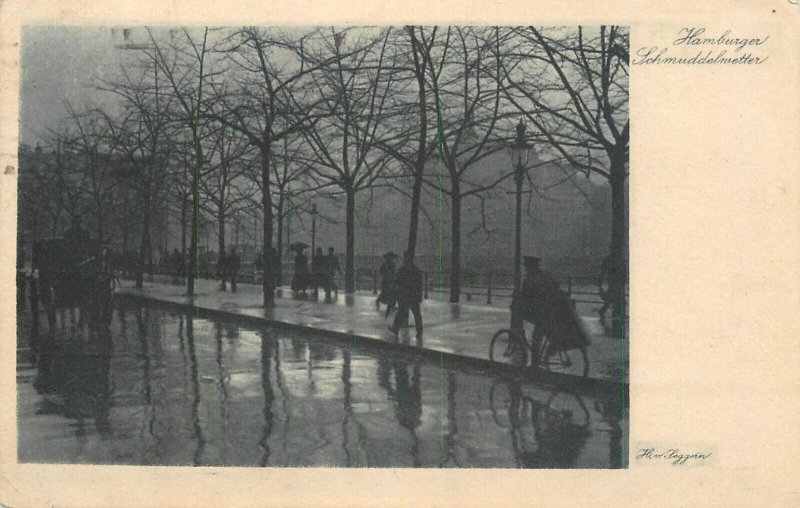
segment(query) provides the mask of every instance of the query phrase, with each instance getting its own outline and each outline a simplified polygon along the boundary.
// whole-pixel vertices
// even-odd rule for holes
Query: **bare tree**
[[[73,137],[67,142],[79,159],[79,163],[76,168],[82,176],[81,190],[85,191],[94,213],[97,237],[102,242],[106,237],[106,222],[111,200],[114,181],[111,176],[112,163],[110,156],[108,129],[102,116],[95,111],[78,112],[72,106],[68,104],[69,120],[72,126]]]
[[[314,109],[316,121],[302,133],[313,154],[309,167],[321,183],[338,187],[345,195],[346,219],[345,293],[355,292],[355,202],[357,193],[373,185],[391,159],[377,147],[377,140],[388,131],[383,122],[387,116],[386,108],[390,103],[389,98],[395,87],[394,73],[386,71],[392,57],[388,44],[390,32],[387,28],[374,36],[354,36],[350,30],[331,30],[317,32],[314,46],[302,56],[315,63],[324,62],[315,73],[316,91],[320,98]]]
[[[189,130],[194,147],[194,171],[192,175],[192,216],[191,257],[189,275],[187,279],[187,294],[194,295],[195,278],[199,275],[200,176],[203,169],[203,151],[201,141],[205,120],[201,113],[205,82],[214,76],[206,68],[206,60],[209,49],[208,45],[209,27],[204,27],[198,37],[185,28],[181,29],[180,44],[172,32],[172,42],[167,46],[158,41],[151,30],[147,30],[151,45],[142,50],[153,61],[166,80],[179,107],[181,123]]]
[[[296,44],[302,47],[302,37],[298,42],[289,36],[271,31],[248,27],[236,31],[226,39],[229,44],[225,52],[239,71],[233,77],[239,87],[237,92],[217,90],[214,109],[208,113],[211,118],[242,133],[259,152],[260,171],[256,180],[261,193],[261,204],[264,216],[263,225],[263,238],[265,262],[265,275],[263,279],[263,305],[269,307],[274,305],[276,253],[272,253],[274,212],[272,185],[273,171],[273,151],[276,144],[305,127],[310,122],[302,107],[291,108],[302,102],[293,96],[295,90],[313,69],[306,68],[304,59],[290,59],[289,48]],[[272,60],[280,60],[284,64],[278,65]]]
[[[226,223],[250,198],[251,190],[243,177],[247,172],[246,152],[250,145],[247,139],[224,125],[217,125],[210,129],[209,146],[205,151],[207,159],[206,168],[200,180],[203,198],[201,208],[216,219],[218,228],[218,251],[221,256],[226,250]],[[223,279],[221,289],[225,290],[225,280]]]
[[[461,276],[461,214],[463,199],[470,197],[477,197],[496,186],[510,176],[510,172],[488,175],[480,174],[481,161],[506,147],[506,132],[499,126],[504,116],[500,83],[491,76],[496,75],[502,60],[499,29],[450,27],[442,44],[446,45],[438,62],[431,58],[426,59],[438,125],[437,138],[438,158],[436,174],[424,178],[424,182],[449,198],[451,215],[450,302],[457,303],[460,298]],[[445,172],[437,168],[439,164],[444,167]]]
[[[614,280],[609,280],[609,290],[613,303],[616,335],[623,335],[627,273],[624,261],[626,248],[627,214],[626,190],[628,170],[630,127],[628,108],[628,81],[629,39],[626,29],[615,26],[601,26],[594,31],[580,26],[577,30],[555,29],[544,30],[532,27],[514,29],[513,48],[509,51],[518,58],[501,63],[503,67],[500,78],[506,97],[535,127],[554,151],[569,162],[575,170],[599,175],[609,181],[612,193],[612,227],[609,258],[614,270]]]

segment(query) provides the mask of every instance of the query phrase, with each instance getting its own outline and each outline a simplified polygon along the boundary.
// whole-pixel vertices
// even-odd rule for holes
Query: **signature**
[[[648,448],[640,448],[636,458],[638,460],[660,460],[669,461],[674,465],[683,465],[690,461],[697,461],[702,462],[707,460],[712,456],[712,452],[698,452],[686,453],[677,448],[666,449]]]

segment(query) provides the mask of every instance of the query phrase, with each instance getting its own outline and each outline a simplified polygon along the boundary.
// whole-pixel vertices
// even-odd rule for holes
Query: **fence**
[[[460,293],[463,301],[491,305],[509,304],[513,293],[513,274],[498,272],[477,273],[470,271],[464,271],[461,276],[461,284]],[[559,282],[562,289],[575,304],[602,304],[603,300],[596,285],[596,280],[585,277],[577,277],[567,274],[553,274]],[[424,299],[432,299],[446,298],[450,292],[450,273],[437,271],[423,271]],[[376,295],[380,288],[380,275],[378,270],[370,269],[356,269],[356,291],[370,291]],[[254,263],[244,263],[236,277],[238,283],[262,284],[263,280],[263,272],[255,269]],[[146,269],[147,275],[175,276],[172,270],[154,265]],[[200,279],[219,279],[216,269],[203,267],[200,272]],[[282,282],[286,285],[290,283],[288,270],[284,267]],[[342,288],[342,277],[339,276],[339,287]]]

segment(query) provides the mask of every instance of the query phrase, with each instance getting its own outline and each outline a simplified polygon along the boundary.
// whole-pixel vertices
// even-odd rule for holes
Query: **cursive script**
[[[712,456],[712,452],[702,452],[686,453],[677,448],[662,450],[655,448],[641,448],[636,457],[637,460],[660,460],[669,461],[674,465],[683,465],[690,461],[706,461]]]
[[[726,30],[716,37],[711,37],[705,36],[706,28],[682,28],[679,32],[679,38],[673,41],[673,45],[681,45],[694,46],[701,45],[724,46],[734,46],[737,53],[747,46],[760,46],[770,39],[768,34],[766,37],[759,37],[741,38],[731,36],[731,30]]]
[[[733,34],[731,29],[710,35],[704,27],[684,27],[679,30],[676,37],[672,42],[671,46],[642,46],[636,52],[630,64],[635,65],[760,65],[767,61],[769,56],[758,54],[761,46],[769,41],[770,35],[745,37]]]

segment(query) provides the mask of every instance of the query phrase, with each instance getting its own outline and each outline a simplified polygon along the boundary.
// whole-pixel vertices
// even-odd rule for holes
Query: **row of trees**
[[[108,237],[110,229],[124,237],[131,228],[132,210],[138,214],[141,256],[149,257],[152,220],[166,208],[182,224],[184,248],[197,260],[201,216],[213,217],[217,224],[220,253],[225,247],[225,224],[237,210],[258,208],[263,215],[263,242],[266,247],[280,242],[284,218],[291,210],[303,210],[312,195],[343,201],[346,228],[345,291],[355,290],[355,206],[362,192],[382,185],[407,195],[412,203],[406,248],[413,253],[417,246],[421,195],[425,187],[439,194],[450,210],[451,302],[460,300],[461,212],[465,201],[503,186],[513,175],[513,167],[485,169],[486,158],[508,149],[516,122],[522,115],[529,125],[527,142],[537,150],[536,164],[560,164],[566,180],[581,172],[606,178],[613,189],[611,256],[624,257],[629,133],[628,106],[628,32],[623,28],[449,27],[408,26],[395,28],[325,28],[286,30],[247,27],[235,29],[126,30],[119,45],[124,62],[117,74],[94,81],[99,100],[69,112],[68,124],[50,136],[56,166],[66,153],[80,154],[80,188],[96,222],[98,237]],[[69,209],[67,185],[54,185],[57,200],[49,208]],[[264,305],[273,305],[275,277],[264,277]],[[194,292],[194,277],[188,277],[187,292]],[[53,170],[45,178],[59,178]]]

